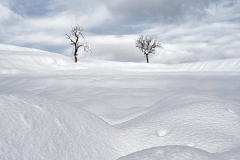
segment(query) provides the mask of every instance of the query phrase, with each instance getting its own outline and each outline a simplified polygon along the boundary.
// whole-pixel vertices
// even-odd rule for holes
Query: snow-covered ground
[[[38,50],[0,44],[0,159],[7,160],[15,160],[22,159],[26,160],[41,159],[57,160],[62,159],[101,160],[148,160],[228,160],[240,160],[240,59],[230,59],[213,61],[171,65],[136,63],[116,62],[82,59],[76,65],[71,58],[58,54]]]

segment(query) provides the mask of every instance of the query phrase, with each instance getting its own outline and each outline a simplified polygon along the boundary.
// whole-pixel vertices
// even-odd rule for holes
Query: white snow
[[[101,61],[89,59],[82,59],[76,64],[71,57],[39,50],[0,44],[0,159],[6,160],[29,159],[52,159],[112,160],[167,159],[187,160],[191,159],[198,160],[240,160],[240,58],[213,61],[171,65]]]
[[[166,136],[169,132],[169,130],[167,129],[160,129],[159,131],[158,129],[157,135],[161,137]]]

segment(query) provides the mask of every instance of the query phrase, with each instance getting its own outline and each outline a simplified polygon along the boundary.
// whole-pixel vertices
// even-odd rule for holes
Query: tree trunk
[[[75,46],[75,52],[74,50],[75,63],[77,63],[77,53],[78,49],[76,47],[76,43]]]
[[[146,54],[147,63],[149,63],[148,56],[148,54]]]
[[[78,46],[77,47],[78,36],[76,36],[77,38],[76,42],[74,44],[75,48],[74,51],[75,63],[77,63],[77,58]]]
[[[77,63],[77,56],[75,56],[75,63]]]

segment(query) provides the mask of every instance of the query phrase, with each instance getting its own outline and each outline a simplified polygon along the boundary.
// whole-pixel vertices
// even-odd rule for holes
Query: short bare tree
[[[76,27],[72,27],[71,34],[69,34],[65,33],[65,34],[68,40],[69,39],[71,41],[71,45],[75,45],[74,46],[73,54],[75,59],[75,63],[77,63],[78,60],[77,59],[78,54],[77,53],[79,48],[82,47],[84,48],[84,52],[92,51],[91,50],[91,48],[90,48],[85,40],[84,36],[83,35],[84,30],[82,29],[84,28],[80,27],[77,25]],[[81,44],[79,43],[79,39],[83,39],[83,43]],[[73,35],[73,39],[72,37]]]
[[[136,41],[136,47],[140,49],[144,54],[146,56],[147,62],[148,63],[149,63],[149,59],[148,58],[149,54],[155,54],[156,48],[162,48],[162,47],[159,41],[152,39],[152,37],[147,35],[145,36],[141,35]]]

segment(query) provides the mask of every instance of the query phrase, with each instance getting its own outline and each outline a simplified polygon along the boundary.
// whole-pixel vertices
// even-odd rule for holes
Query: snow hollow
[[[29,159],[58,160],[62,159],[91,160],[167,160],[209,160],[240,160],[240,58],[172,65],[118,62],[82,59],[76,65],[71,58],[58,54],[32,49],[0,44],[0,159],[7,160]]]

